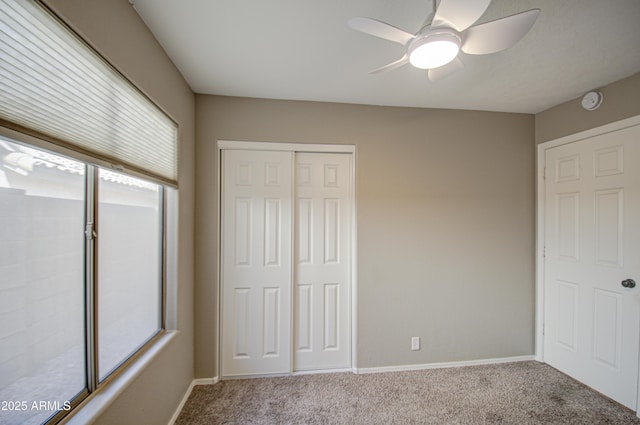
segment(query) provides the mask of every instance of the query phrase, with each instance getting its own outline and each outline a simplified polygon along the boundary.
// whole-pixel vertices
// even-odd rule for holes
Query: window
[[[98,270],[98,330],[99,376],[100,382],[124,359],[137,350],[139,346],[157,333],[161,327],[162,275],[161,247],[162,235],[162,187],[156,184],[129,177],[100,168],[98,184],[98,236],[97,240]]]
[[[174,122],[156,105],[40,3],[33,0],[0,0],[0,404],[0,424],[55,422],[100,386],[164,328],[164,278],[165,190],[177,185],[178,128]]]
[[[0,424],[40,423],[54,413],[54,409],[40,408],[39,401],[50,402],[64,409],[64,404],[86,390],[85,341],[84,256],[84,218],[85,169],[82,163],[28,148],[0,139],[0,404]]]
[[[0,136],[0,403],[0,424],[42,423],[51,418],[58,419],[98,386],[162,329],[163,307],[163,186],[28,146]]]

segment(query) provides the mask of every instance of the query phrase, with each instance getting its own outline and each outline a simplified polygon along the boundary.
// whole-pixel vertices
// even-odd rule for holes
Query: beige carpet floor
[[[235,380],[226,380],[213,385],[195,386],[175,425],[234,424],[640,424],[632,411],[604,397],[547,365],[532,361],[494,365],[359,375],[343,373]]]

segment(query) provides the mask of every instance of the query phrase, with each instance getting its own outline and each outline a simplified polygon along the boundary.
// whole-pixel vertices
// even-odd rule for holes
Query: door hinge
[[[97,235],[93,227],[93,222],[89,222],[91,223],[87,223],[85,229],[85,236],[87,240],[93,240]]]
[[[546,258],[546,246],[544,246],[543,249],[543,258]]]

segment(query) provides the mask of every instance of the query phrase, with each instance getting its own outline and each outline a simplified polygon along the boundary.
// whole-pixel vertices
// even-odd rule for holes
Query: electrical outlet
[[[411,340],[411,350],[415,351],[420,350],[420,337],[412,337]]]

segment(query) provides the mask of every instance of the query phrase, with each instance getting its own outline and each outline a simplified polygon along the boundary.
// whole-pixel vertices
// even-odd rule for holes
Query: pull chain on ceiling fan
[[[538,17],[539,9],[530,10],[471,27],[484,13],[492,0],[441,0],[436,10],[434,1],[433,14],[428,16],[424,25],[417,33],[411,34],[394,26],[375,19],[360,17],[352,18],[347,24],[355,30],[403,45],[407,51],[400,59],[370,72],[379,73],[394,70],[410,62],[415,67],[428,70],[428,76],[431,81],[439,80],[463,68],[464,64],[458,56],[459,52],[475,55],[495,53],[513,46],[528,33]]]

